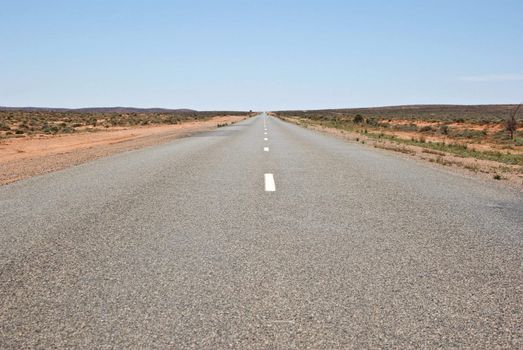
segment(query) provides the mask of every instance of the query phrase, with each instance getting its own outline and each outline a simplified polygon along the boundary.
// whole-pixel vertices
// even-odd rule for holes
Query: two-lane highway
[[[263,114],[234,125],[158,146],[120,154],[64,170],[0,187],[0,349],[34,348],[284,348],[523,348],[523,195],[495,184],[471,178],[308,130]]]

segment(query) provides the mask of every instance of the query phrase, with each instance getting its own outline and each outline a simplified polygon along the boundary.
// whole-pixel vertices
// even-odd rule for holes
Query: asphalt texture
[[[389,153],[314,132],[263,114],[228,127],[157,146],[115,155],[63,170],[0,187],[0,349],[40,348],[133,349],[153,348],[322,349],[419,348],[522,349],[523,341],[523,194],[489,181],[472,178]],[[273,173],[276,191],[264,191],[264,177]],[[264,135],[264,119],[269,133]]]

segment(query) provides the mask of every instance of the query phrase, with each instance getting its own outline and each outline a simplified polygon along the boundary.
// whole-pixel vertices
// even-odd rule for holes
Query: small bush
[[[515,114],[506,120],[505,125],[505,130],[510,134],[510,138],[513,139],[514,138],[514,134],[517,130],[518,124],[515,118]],[[519,108],[521,106],[518,106],[518,110]],[[517,113],[517,108],[516,111]]]
[[[448,135],[449,133],[449,126],[447,125],[441,125],[439,129],[439,132],[444,135]]]
[[[372,126],[376,126],[378,122],[377,121],[375,118],[367,118],[366,121],[367,124]]]
[[[354,123],[359,124],[363,123],[364,121],[364,119],[362,115],[358,114],[355,117],[354,115],[353,121]]]
[[[422,132],[432,132],[434,131],[432,127],[430,126],[424,126],[420,128],[419,131]]]

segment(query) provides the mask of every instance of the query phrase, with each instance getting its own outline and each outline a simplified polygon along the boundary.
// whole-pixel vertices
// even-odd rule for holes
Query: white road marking
[[[264,147],[264,151],[266,152],[269,152],[269,147]]]
[[[268,141],[268,138],[264,138],[264,141]]]
[[[265,185],[265,191],[268,192],[272,192],[276,190],[275,188],[275,184],[273,174],[267,173],[265,175],[264,173]]]
[[[267,132],[264,132],[264,135],[267,135]]]

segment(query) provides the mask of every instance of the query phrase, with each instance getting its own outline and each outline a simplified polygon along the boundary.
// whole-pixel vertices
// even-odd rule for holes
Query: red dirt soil
[[[180,124],[122,128],[123,127],[111,128],[98,132],[89,132],[74,134],[50,135],[41,135],[33,137],[13,138],[0,141],[0,185],[76,165],[101,157],[117,153],[163,143],[199,132],[208,131],[216,128],[218,124],[233,123],[245,119],[245,117],[237,116],[214,117],[208,120],[187,122]]]

